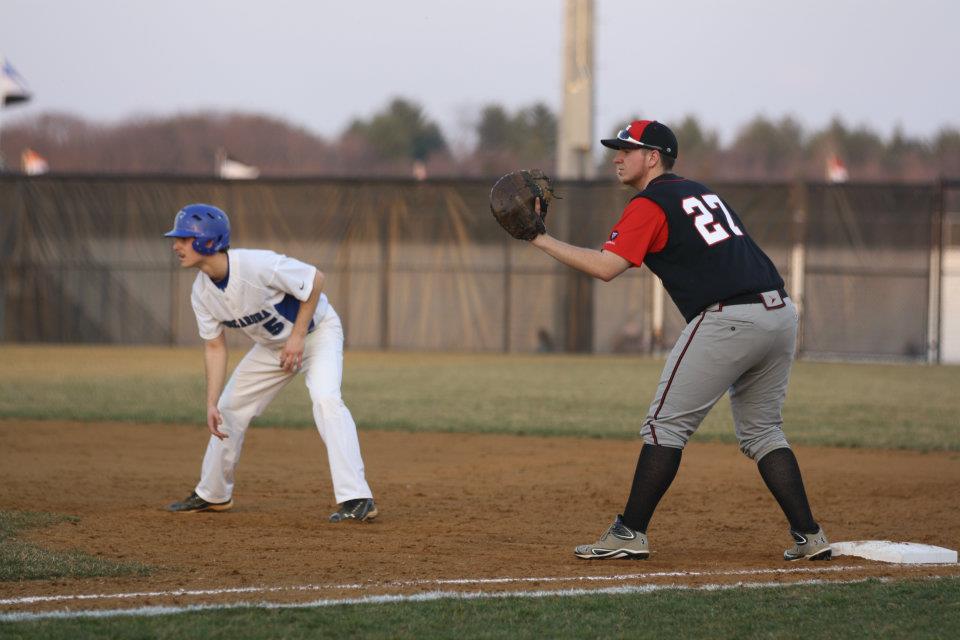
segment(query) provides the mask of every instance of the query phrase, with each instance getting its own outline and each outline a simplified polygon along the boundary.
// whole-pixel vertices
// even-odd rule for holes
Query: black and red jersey
[[[749,236],[735,211],[708,187],[673,174],[664,174],[651,181],[647,188],[633,197],[604,247],[637,265],[642,261],[657,275],[684,317],[689,321],[711,304],[741,295],[783,288],[783,280],[770,259]]]

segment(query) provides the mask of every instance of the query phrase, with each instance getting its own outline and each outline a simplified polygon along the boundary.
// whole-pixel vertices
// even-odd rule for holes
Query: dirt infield
[[[785,564],[779,557],[789,541],[783,517],[752,464],[732,445],[690,444],[679,473],[651,524],[651,560],[587,562],[571,555],[575,544],[593,541],[624,504],[640,441],[384,432],[362,432],[361,439],[369,479],[382,514],[374,523],[330,525],[325,519],[334,506],[323,445],[315,431],[259,428],[249,432],[238,472],[234,511],[228,513],[175,515],[164,511],[164,505],[187,494],[196,481],[206,440],[202,427],[0,421],[0,509],[54,512],[79,516],[79,521],[23,533],[26,540],[49,549],[76,549],[107,558],[142,562],[155,568],[148,577],[65,579],[0,584],[0,612],[248,601],[281,602],[444,590],[520,590],[655,583],[690,584],[960,575],[958,566],[903,567],[844,557],[828,563]],[[832,540],[891,539],[960,548],[960,512],[955,501],[960,483],[959,454],[799,447],[797,451],[815,511]],[[131,593],[142,595],[25,600],[29,597]]]

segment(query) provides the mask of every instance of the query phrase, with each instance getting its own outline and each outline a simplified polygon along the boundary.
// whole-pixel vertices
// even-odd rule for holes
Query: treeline
[[[237,113],[208,113],[132,119],[114,125],[97,124],[66,114],[50,113],[8,124],[3,130],[2,147],[8,170],[17,170],[22,150],[31,149],[43,156],[54,173],[138,173],[206,176],[217,172],[217,159],[225,151],[232,159],[258,167],[262,176],[387,176],[474,177],[498,175],[518,167],[555,167],[558,117],[542,103],[511,111],[493,103],[482,108],[475,123],[453,143],[416,102],[398,97],[367,119],[356,119],[336,138],[328,139],[272,116]],[[681,143],[677,172],[705,179],[823,179],[828,161],[839,158],[852,180],[929,180],[941,177],[960,178],[960,130],[946,127],[931,139],[912,138],[897,130],[888,140],[866,128],[850,128],[837,118],[823,130],[807,131],[790,116],[776,121],[760,116],[743,126],[728,145],[720,145],[718,133],[703,127],[693,115],[671,123]],[[602,155],[598,143],[599,175],[612,178],[607,154]]]

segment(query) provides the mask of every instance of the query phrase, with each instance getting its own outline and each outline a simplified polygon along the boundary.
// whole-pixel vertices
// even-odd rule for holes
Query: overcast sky
[[[209,109],[257,112],[278,116],[325,136],[337,136],[355,116],[369,116],[395,95],[414,99],[440,123],[451,142],[469,141],[466,131],[483,105],[496,102],[513,109],[541,100],[557,111],[560,106],[563,0],[407,0],[351,2],[319,0],[0,0],[0,49],[30,85],[35,100],[4,111],[5,122],[51,110],[64,111],[107,123],[137,115],[160,115]],[[956,80],[960,53],[960,3],[949,0],[805,0],[799,3],[770,0],[682,1],[596,0],[596,130],[598,138],[633,114],[669,121],[693,114],[728,141],[742,125],[758,114],[777,119],[790,114],[808,128],[822,128],[837,114],[850,126],[866,125],[886,137],[899,125],[907,134],[929,138],[944,126],[960,127],[960,84]]]

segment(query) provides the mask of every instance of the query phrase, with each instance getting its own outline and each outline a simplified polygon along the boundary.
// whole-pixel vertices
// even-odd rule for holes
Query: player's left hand
[[[291,335],[280,351],[280,365],[285,371],[292,372],[298,371],[302,367],[302,363],[304,347],[304,338],[296,335]]]
[[[522,170],[510,173],[499,179],[490,192],[490,203],[491,211],[500,225],[514,238],[529,241],[546,232],[544,221],[550,200],[557,197],[554,191],[550,179],[539,170]]]
[[[226,434],[219,430],[223,423],[223,419],[218,407],[214,405],[207,408],[207,426],[211,434],[221,440],[221,441],[230,437]]]

